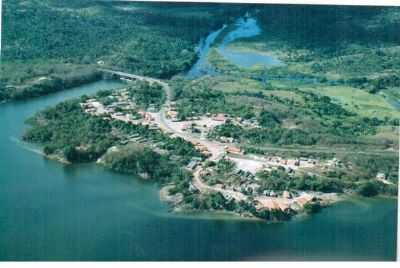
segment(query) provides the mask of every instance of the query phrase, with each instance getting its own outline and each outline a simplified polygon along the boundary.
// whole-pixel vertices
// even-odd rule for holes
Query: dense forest
[[[122,3],[90,1],[76,1],[66,3],[62,1],[19,1],[11,0],[4,3],[2,61],[0,87],[0,100],[26,98],[45,94],[66,88],[55,83],[52,87],[36,85],[36,80],[41,77],[47,77],[52,80],[54,76],[64,80],[65,73],[75,73],[77,66],[88,69],[97,67],[99,63],[104,67],[157,77],[166,78],[188,69],[197,58],[195,49],[201,38],[241,12],[236,6],[226,8],[218,5],[202,5],[194,9],[191,5],[178,5],[131,3],[128,8]],[[74,79],[84,83],[94,80],[91,75],[89,79],[84,71],[81,76]],[[55,68],[48,68],[50,62],[61,67]]]
[[[273,50],[278,50],[285,62],[300,64],[303,68],[277,68],[269,71],[269,75],[310,77],[333,83],[350,85],[374,92],[399,86],[398,73],[400,63],[397,50],[385,49],[399,43],[398,27],[400,23],[398,18],[399,10],[395,8],[370,7],[361,9],[356,7],[260,5],[158,3],[105,1],[67,1],[50,0],[42,1],[22,1],[9,0],[4,3],[2,60],[0,84],[0,100],[26,98],[64,89],[56,84],[50,88],[35,86],[35,80],[42,77],[64,76],[65,72],[74,73],[75,65],[96,67],[99,62],[110,68],[162,78],[169,78],[188,69],[196,59],[196,48],[202,38],[223,24],[228,24],[244,14],[245,9],[258,19],[262,34],[249,40],[259,42]],[[93,81],[84,76],[80,79],[82,83]],[[52,69],[47,66],[49,62],[60,67]],[[238,67],[231,64],[229,72]],[[338,72],[333,78],[327,74]],[[255,75],[263,76],[262,72]],[[226,68],[222,64],[219,68]]]
[[[398,44],[400,41],[400,37],[397,32],[400,22],[398,15],[399,8],[375,7],[365,7],[361,8],[354,6],[318,6],[298,5],[294,7],[282,5],[260,5],[256,16],[260,20],[266,31],[264,38],[267,38],[267,33],[274,38],[281,39],[298,47],[306,48],[323,49],[325,53],[333,52],[345,48],[346,44],[355,43],[362,44],[366,43],[371,46],[378,46],[384,44]]]

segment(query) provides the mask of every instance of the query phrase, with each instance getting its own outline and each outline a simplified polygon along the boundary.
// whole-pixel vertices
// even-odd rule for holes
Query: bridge
[[[103,69],[99,68],[98,70],[106,74],[110,75],[114,78],[119,78],[126,81],[136,81],[136,80],[149,82],[151,84],[155,83],[160,85],[164,88],[166,95],[166,104],[170,104],[169,103],[171,99],[171,89],[167,83],[155,78],[145,76],[137,75],[119,71],[116,71],[108,69]]]
[[[151,83],[157,83],[162,85],[166,84],[160,80],[150,77],[137,75],[119,71],[116,71],[108,69],[97,69],[100,71],[106,74],[108,74],[115,78],[119,78],[124,80],[133,81],[137,80],[150,82]]]

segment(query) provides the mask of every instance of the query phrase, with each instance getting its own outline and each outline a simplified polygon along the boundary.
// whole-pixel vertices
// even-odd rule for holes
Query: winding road
[[[99,70],[109,74],[118,76],[125,79],[145,81],[152,83],[157,83],[162,86],[165,91],[166,96],[166,100],[158,113],[151,113],[157,126],[163,130],[192,143],[198,143],[206,147],[211,153],[209,160],[216,161],[224,155],[224,146],[219,143],[196,138],[175,128],[171,120],[168,120],[165,116],[166,112],[166,108],[170,106],[172,98],[172,90],[168,83],[155,78],[137,75],[105,69],[99,69]],[[199,191],[204,193],[211,192],[219,192],[226,197],[231,197],[238,201],[248,199],[245,195],[239,192],[235,191],[207,185],[203,180],[202,182],[200,174],[203,168],[197,168],[192,175],[194,175],[192,183]]]
[[[131,74],[123,72],[109,70],[107,69],[99,69],[100,71],[123,78],[131,80],[135,80],[146,81],[150,83],[156,83],[162,86],[166,95],[166,100],[158,113],[150,113],[154,119],[154,121],[161,130],[165,131],[192,143],[193,144],[200,144],[206,147],[211,153],[209,160],[216,161],[220,159],[225,154],[224,145],[217,142],[196,138],[187,133],[185,133],[178,129],[174,125],[172,121],[166,118],[166,109],[170,106],[172,98],[172,90],[168,83],[155,78]],[[202,167],[199,167],[193,171],[193,185],[202,193],[218,192],[227,197],[233,198],[238,201],[246,200],[247,196],[237,191],[227,189],[223,189],[219,187],[207,185],[201,178]],[[308,150],[322,152],[335,152],[335,148],[307,148]],[[296,148],[291,149],[287,148],[281,148],[271,147],[270,150],[297,151],[300,149]],[[382,153],[394,153],[386,151],[386,152],[378,151],[380,152],[371,152],[371,154]],[[369,153],[367,152],[356,152],[355,153]],[[259,201],[263,204],[263,199]],[[264,147],[262,148],[266,149],[269,147]],[[299,150],[303,150],[306,148],[302,148]]]

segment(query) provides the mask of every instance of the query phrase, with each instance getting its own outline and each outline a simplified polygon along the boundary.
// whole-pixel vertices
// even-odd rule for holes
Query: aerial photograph
[[[0,112],[0,261],[397,261],[400,89],[400,6],[367,6],[124,1],[90,0],[3,0],[1,9]]]

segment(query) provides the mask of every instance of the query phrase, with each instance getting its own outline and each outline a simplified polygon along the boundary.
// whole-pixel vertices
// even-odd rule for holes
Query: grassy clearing
[[[345,108],[349,110],[357,113],[362,116],[370,117],[385,118],[383,117],[400,118],[400,112],[395,110],[382,96],[378,95],[371,94],[365,91],[358,89],[350,87],[342,86],[328,86],[323,88],[319,87],[307,88],[302,88],[309,91],[331,97],[343,104]]]
[[[279,59],[280,60],[285,61],[288,57],[288,55],[286,51],[281,49],[278,49],[277,45],[276,45],[269,47],[269,42],[268,44],[260,42],[249,40],[247,41],[237,41],[233,43],[228,46],[228,49],[235,52],[250,52],[258,54],[267,56],[271,56]]]
[[[229,93],[234,93],[243,91],[254,92],[259,92],[263,90],[264,90],[264,86],[259,82],[251,79],[243,78],[244,79],[226,81],[222,81],[216,84],[213,89],[220,90]]]
[[[213,81],[210,83],[213,90],[218,90],[222,91],[226,93],[241,93],[245,92],[254,93],[258,93],[262,92],[263,95],[268,96],[275,96],[280,98],[284,98],[298,102],[303,104],[304,100],[303,97],[293,91],[282,89],[285,88],[289,88],[286,86],[282,86],[280,90],[279,86],[276,90],[266,90],[264,85],[260,82],[252,79],[245,78],[237,79],[233,79],[213,78]]]
[[[269,96],[276,96],[282,98],[284,98],[295,101],[299,103],[304,103],[304,98],[295,92],[294,91],[282,90],[272,90],[268,91],[265,91],[265,94]]]
[[[399,142],[399,132],[397,128],[393,126],[383,126],[378,128],[378,131],[376,135],[372,136],[374,139],[382,141],[383,140],[387,140],[391,141],[395,144],[398,144]]]

